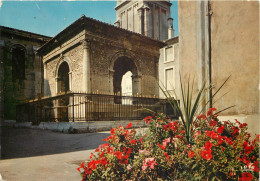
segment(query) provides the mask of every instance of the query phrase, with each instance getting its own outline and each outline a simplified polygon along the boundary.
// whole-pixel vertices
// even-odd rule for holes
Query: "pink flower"
[[[131,165],[127,165],[127,170],[131,170],[132,166],[131,168]]]
[[[149,155],[150,152],[146,150],[139,150],[139,154]]]
[[[146,158],[143,162],[142,170],[145,171],[147,167],[151,167],[149,168],[154,169],[154,166],[158,164],[153,160],[156,158]]]

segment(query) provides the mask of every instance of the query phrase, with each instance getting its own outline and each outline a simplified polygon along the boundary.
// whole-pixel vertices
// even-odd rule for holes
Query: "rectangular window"
[[[169,62],[174,61],[174,51],[173,47],[168,47],[166,48],[165,49],[165,62]]]
[[[165,85],[166,89],[170,94],[171,95],[173,96],[173,94],[174,96],[173,91],[175,87],[175,79],[174,72],[173,68],[167,68],[169,69],[165,69]]]

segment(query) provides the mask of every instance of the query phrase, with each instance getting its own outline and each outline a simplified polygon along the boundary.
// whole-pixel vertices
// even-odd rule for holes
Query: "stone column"
[[[91,57],[90,54],[90,42],[89,40],[85,40],[82,42],[83,48],[83,80],[82,78],[83,83],[82,84],[83,88],[82,90],[87,93],[91,93],[91,89],[90,68]]]
[[[139,33],[143,35],[144,35],[144,12],[143,8],[139,8],[138,10],[139,20]]]
[[[49,84],[48,86],[47,73],[47,63],[44,63],[43,68],[44,66],[44,96],[48,96],[48,88]]]
[[[109,78],[110,88],[110,92],[109,90],[110,94],[114,94],[114,89],[113,84],[114,72],[116,71],[112,70],[109,70]]]
[[[151,31],[150,20],[150,8],[147,6],[145,6],[144,9],[144,35],[149,36],[147,37],[152,37]]]
[[[57,77],[55,78],[56,90],[56,95],[58,94],[58,90],[59,84],[58,86],[59,82],[59,77]]]
[[[134,76],[133,74],[132,79],[132,83],[133,95],[137,95],[135,94],[141,95],[142,94],[141,85],[141,75],[136,75]]]
[[[71,71],[67,74],[69,74],[69,91],[72,91],[72,72]]]

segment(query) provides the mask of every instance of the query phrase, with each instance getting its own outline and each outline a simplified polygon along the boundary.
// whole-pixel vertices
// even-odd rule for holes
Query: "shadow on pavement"
[[[107,132],[90,133],[76,134],[71,134],[59,133],[46,130],[24,129],[20,128],[16,128],[2,127],[1,144],[2,150],[2,154],[1,159],[6,159],[27,157],[38,156],[63,153],[93,149],[97,148],[99,144],[104,144],[105,142],[101,140],[111,135]]]

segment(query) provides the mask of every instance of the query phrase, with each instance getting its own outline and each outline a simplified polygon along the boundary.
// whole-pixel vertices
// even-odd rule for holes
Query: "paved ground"
[[[80,134],[71,134],[57,133],[45,130],[41,130],[10,128],[2,127],[1,136],[2,157],[0,161],[0,173],[3,179],[7,181],[74,181],[81,180],[79,173],[76,169],[81,162],[88,159],[91,152],[101,144],[105,143],[101,140],[111,134],[108,132],[88,133]]]

